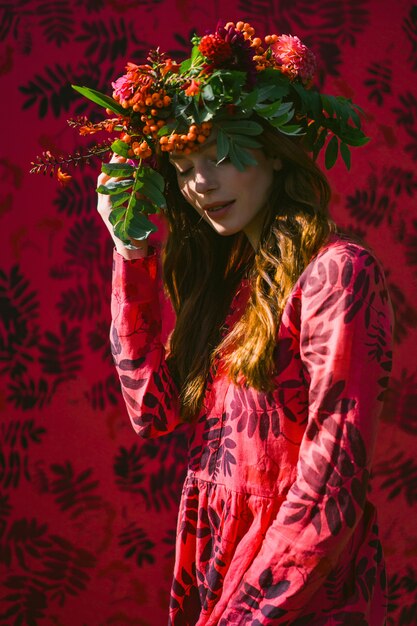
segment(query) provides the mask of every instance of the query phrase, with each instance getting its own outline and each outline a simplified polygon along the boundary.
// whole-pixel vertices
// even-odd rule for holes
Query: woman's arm
[[[179,394],[168,369],[165,356],[165,346],[161,336],[167,334],[167,329],[162,327],[162,315],[167,308],[160,305],[162,288],[157,254],[149,249],[147,241],[132,241],[135,249],[127,248],[114,234],[109,219],[111,203],[108,195],[98,194],[98,210],[115,243],[113,263],[112,297],[111,306],[112,319],[110,335],[112,354],[120,380],[122,392],[133,427],[138,434],[145,438],[159,436],[170,432],[180,423],[179,412]],[[98,179],[98,184],[103,185],[114,179],[102,173]],[[122,157],[114,155],[112,161],[125,161]],[[169,316],[173,321],[173,314],[169,311]]]
[[[337,564],[340,556],[362,519],[367,498],[367,485],[383,391],[387,384],[391,363],[391,310],[381,271],[372,256],[361,248],[352,246],[350,250],[326,251],[311,264],[300,279],[301,333],[301,356],[309,389],[309,406],[308,423],[300,448],[296,480],[289,491],[276,519],[265,535],[262,547],[235,590],[220,601],[207,624],[223,626],[231,624],[284,625],[306,613],[311,599]]]

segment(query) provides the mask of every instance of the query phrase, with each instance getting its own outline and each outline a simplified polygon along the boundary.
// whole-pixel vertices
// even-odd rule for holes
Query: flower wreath
[[[66,158],[46,152],[32,164],[31,172],[57,171],[58,178],[65,184],[71,177],[62,171],[63,166],[96,156],[104,157],[109,150],[128,159],[125,163],[102,163],[102,171],[121,180],[100,186],[98,192],[110,195],[113,209],[110,216],[116,236],[128,245],[131,238],[144,239],[156,228],[146,215],[156,212],[165,205],[164,180],[157,170],[156,155],[172,151],[190,153],[201,145],[215,128],[217,135],[217,158],[219,163],[228,157],[239,171],[256,162],[248,149],[262,147],[257,137],[264,131],[260,120],[287,135],[303,135],[303,143],[315,159],[325,145],[325,166],[330,170],[340,154],[348,170],[350,166],[350,146],[361,146],[369,140],[361,130],[359,107],[346,98],[321,94],[313,85],[316,63],[314,54],[294,35],[267,35],[262,42],[250,24],[240,21],[219,26],[214,33],[193,37],[191,57],[179,64],[158,49],[150,51],[146,64],[140,65],[128,62],[125,74],[112,83],[113,91],[112,97],[86,87],[72,85],[76,91],[105,108],[108,116],[104,121],[93,123],[85,117],[69,120],[71,126],[78,127],[80,135],[89,135],[100,131],[119,132],[117,140],[96,145],[84,154],[80,152]]]

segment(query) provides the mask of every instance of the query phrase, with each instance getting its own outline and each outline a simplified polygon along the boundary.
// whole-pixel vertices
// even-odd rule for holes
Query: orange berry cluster
[[[132,108],[134,112],[142,114],[140,118],[143,125],[142,130],[143,135],[152,137],[154,141],[158,140],[158,132],[161,127],[165,125],[166,121],[160,118],[160,114],[161,110],[166,109],[171,105],[172,98],[167,95],[165,90],[163,89],[150,93],[147,88],[140,90],[131,98],[120,102],[123,108]],[[147,141],[138,137],[133,137],[125,133],[122,136],[122,140],[131,144],[129,156],[134,156],[146,159],[152,155],[152,150]]]
[[[254,59],[257,63],[256,69],[259,71],[264,69],[268,67],[276,67],[275,59],[268,54],[268,50],[264,51],[260,48],[261,52],[257,51],[257,53],[254,57]],[[277,40],[280,38],[275,34],[265,36],[264,41],[267,47],[267,48],[277,42]]]
[[[255,29],[247,22],[240,21],[235,24],[232,22],[228,22],[224,28],[228,28],[231,26],[242,32],[245,39],[251,41],[251,46],[256,50],[253,59],[256,63],[256,70],[260,71],[268,67],[275,67],[275,64],[274,60],[269,58],[268,51],[268,47],[273,44],[278,40],[278,35],[274,34],[265,36],[264,41],[265,47],[263,47],[263,43],[261,37],[255,37]]]
[[[255,37],[255,30],[248,22],[239,21],[235,24],[232,22],[228,22],[225,26],[226,30],[231,26],[237,30],[243,33],[244,39],[250,41],[250,46],[255,49],[256,56],[253,58],[257,61],[257,56],[261,57],[265,51],[262,47],[262,41],[260,37]]]
[[[166,152],[179,151],[185,154],[189,154],[205,142],[211,131],[212,126],[212,122],[204,122],[200,125],[194,124],[190,125],[188,132],[183,134],[175,133],[168,135],[162,136],[159,140],[161,151]]]

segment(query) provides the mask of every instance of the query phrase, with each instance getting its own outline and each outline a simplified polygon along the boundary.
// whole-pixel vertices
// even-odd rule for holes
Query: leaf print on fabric
[[[46,433],[46,429],[38,425],[32,418],[24,421],[17,420],[14,422],[0,424],[0,484],[3,490],[12,488],[17,489],[21,480],[30,481],[32,472],[29,449],[35,444],[41,444],[43,438]]]
[[[138,566],[141,567],[146,563],[150,564],[154,563],[155,558],[153,554],[155,546],[155,543],[149,539],[147,533],[141,528],[137,526],[135,522],[131,522],[119,535],[119,544],[124,550],[124,558],[134,558]]]
[[[93,409],[104,411],[109,406],[116,406],[119,402],[120,386],[114,371],[112,371],[105,379],[94,382],[89,390],[85,394]]]
[[[85,590],[90,580],[89,570],[95,566],[97,558],[86,550],[78,548],[65,539],[57,536],[52,536],[48,547],[43,551],[42,560],[43,569],[42,573],[42,577],[47,579],[47,584],[45,587],[53,600],[57,601],[62,607],[65,603],[68,596],[77,596],[81,591]]]
[[[388,500],[392,500],[402,494],[403,494],[408,505],[413,507],[417,502],[417,464],[412,457],[406,457],[404,452],[400,451],[392,457],[388,459],[376,464],[374,468],[374,474],[375,478],[380,477],[384,478],[381,484],[381,489],[386,490]]]
[[[203,435],[203,439],[207,444],[202,453],[199,462],[200,468],[203,470],[207,468],[209,474],[214,480],[217,476],[219,471],[222,470],[223,474],[231,476],[237,461],[232,451],[236,446],[235,441],[228,436],[232,434],[232,427],[229,425],[222,426],[226,416],[223,414],[222,418],[212,418],[206,420]],[[195,454],[195,449],[192,454]]]
[[[126,58],[126,53],[129,41],[138,45],[137,32],[132,22],[127,23],[122,16],[118,22],[112,19],[110,23],[103,20],[95,20],[88,22],[82,24],[81,34],[76,37],[76,41],[86,42],[85,54],[88,59],[94,58],[96,63],[101,64],[107,60],[114,62],[118,57]],[[135,53],[136,58],[145,58],[148,47],[145,45],[143,49],[136,50]]]
[[[0,618],[3,623],[7,625],[6,619],[10,624],[10,619],[14,619],[14,623],[27,624],[38,624],[37,620],[45,618],[45,613],[47,609],[47,597],[45,591],[39,586],[39,582],[27,575],[10,575],[3,582],[3,592],[1,597],[3,610],[0,614]]]
[[[417,71],[417,12],[416,5],[410,5],[410,10],[408,15],[404,18],[403,23],[403,29],[409,41],[411,48],[408,59],[408,63],[409,62],[413,71]]]
[[[403,370],[400,376],[392,378],[390,382],[390,386],[385,395],[385,403],[383,412],[381,418],[383,422],[395,422],[401,430],[412,435],[417,435],[417,371],[413,373]]]
[[[293,502],[289,503],[291,511],[284,519],[284,524],[290,525],[300,521],[303,517],[309,513],[317,532],[321,532],[323,521],[317,517],[323,514],[331,533],[335,536],[339,534],[344,523],[350,528],[354,527],[357,518],[356,505],[363,506],[363,491],[358,480],[355,475],[359,470],[363,470],[366,464],[366,452],[363,440],[358,429],[352,423],[346,422],[346,429],[341,430],[330,416],[322,422],[321,430],[317,428],[312,439],[317,447],[312,450],[311,455],[314,466],[300,457],[300,467],[303,478],[308,487],[320,497],[326,496],[324,510],[313,509],[309,512],[307,503],[313,499],[300,491],[297,495],[301,497],[301,502]],[[330,456],[330,463],[327,455],[319,452],[322,447]],[[332,496],[334,488],[338,488],[337,492]],[[349,487],[342,487],[343,483]]]
[[[198,590],[195,584],[195,564],[191,574],[183,567],[181,568],[180,577],[173,580],[170,601],[170,610],[169,626],[186,626],[196,623],[200,614],[201,606]]]
[[[86,469],[77,474],[71,462],[68,461],[64,464],[52,464],[51,469],[53,476],[50,482],[50,490],[55,496],[55,500],[62,511],[70,511],[70,517],[75,518],[81,515],[83,512],[94,509],[100,509],[103,501],[101,496],[98,492],[99,481],[93,477],[93,468]]]
[[[187,543],[188,534],[196,535],[197,531],[196,529],[198,517],[198,495],[199,493],[197,487],[193,486],[187,487],[186,491],[183,495],[182,506],[179,516],[179,535],[181,536],[181,540],[183,544]]]
[[[364,81],[364,85],[369,88],[368,99],[375,102],[378,106],[382,106],[386,97],[392,93],[392,69],[390,59],[386,59],[383,61],[374,61],[368,66],[367,70],[369,77]]]

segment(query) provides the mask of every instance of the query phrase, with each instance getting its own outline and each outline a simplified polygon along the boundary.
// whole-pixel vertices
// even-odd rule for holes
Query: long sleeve
[[[165,347],[162,340],[162,326],[158,258],[156,254],[132,261],[127,261],[115,251],[113,263],[113,275],[111,308],[112,320],[110,333],[112,354],[120,380],[122,392],[133,427],[138,434],[145,438],[158,436],[169,433],[180,423],[179,414],[178,391],[169,371],[165,357]]]
[[[220,600],[207,624],[223,626],[251,624],[252,626],[293,624],[300,616],[307,618],[315,595],[339,562],[341,555],[357,548],[365,533],[367,511],[370,506],[367,500],[367,486],[383,392],[387,385],[391,362],[392,315],[382,273],[376,261],[367,251],[352,245],[351,249],[345,246],[339,251],[324,252],[311,263],[301,277],[296,288],[297,293],[291,303],[292,311],[286,310],[284,323],[299,325],[292,330],[300,336],[300,357],[309,395],[308,419],[300,447],[296,477],[273,523],[267,530],[261,547],[236,589],[224,601]],[[294,312],[295,308],[300,312],[298,319]]]

